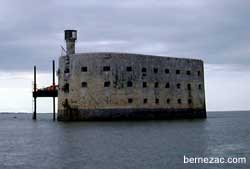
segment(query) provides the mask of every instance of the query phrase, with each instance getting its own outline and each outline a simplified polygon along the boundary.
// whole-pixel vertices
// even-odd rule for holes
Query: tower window
[[[88,68],[86,67],[81,67],[81,71],[83,72],[87,72],[88,70]]]
[[[180,74],[180,70],[176,70],[176,74]]]
[[[177,100],[178,104],[181,104],[182,103],[181,99],[179,99]]]
[[[169,72],[169,69],[165,69],[165,73],[168,74],[169,74],[170,70]]]
[[[143,102],[145,105],[148,101],[148,99],[146,98],[145,99],[144,97]]]
[[[170,86],[169,81],[167,84],[166,82],[165,88],[170,88]]]
[[[133,71],[132,70],[132,67],[130,66],[129,66],[125,69],[129,72]]]
[[[110,66],[104,66],[103,69],[103,71],[110,71]]]
[[[155,68],[153,69],[154,73],[158,73],[158,68]]]
[[[192,100],[190,99],[188,99],[188,103],[191,104],[192,104]]]
[[[142,69],[143,74],[144,73],[148,72],[147,71],[147,70],[144,66]]]
[[[168,97],[167,101],[168,105],[170,103],[170,99]]]
[[[82,82],[82,88],[87,88],[87,82]]]
[[[143,88],[145,88],[147,87],[147,82],[143,82],[143,86],[142,84]]]
[[[191,90],[191,84],[188,84],[187,86],[188,90]]]
[[[198,86],[199,90],[203,89],[202,88],[202,85],[200,83]]]
[[[127,82],[127,87],[132,87],[133,85],[134,84],[130,81]]]
[[[159,83],[157,82],[155,82],[154,87],[157,88],[159,87]]]
[[[63,91],[66,93],[70,92],[69,91],[69,84],[67,82],[63,87]]]
[[[156,105],[157,104],[159,104],[159,99],[157,97],[155,100]]]
[[[179,83],[176,85],[179,90],[181,88],[181,84]]]
[[[69,73],[70,72],[69,68],[66,68],[64,71],[64,73]]]
[[[191,71],[188,70],[186,73],[187,75],[191,75]]]
[[[199,71],[198,70],[197,75],[200,76],[201,72]]]
[[[128,98],[128,103],[133,103],[133,99],[132,98]]]
[[[111,85],[110,81],[106,81],[105,83],[104,81],[104,87],[110,87],[110,83]]]

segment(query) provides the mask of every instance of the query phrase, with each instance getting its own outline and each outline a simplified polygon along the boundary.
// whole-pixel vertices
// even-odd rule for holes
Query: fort
[[[65,56],[59,57],[58,82],[58,110],[57,119],[62,121],[73,120],[111,120],[134,119],[158,119],[181,118],[206,118],[205,92],[204,83],[204,74],[203,61],[195,59],[176,58],[170,57],[135,54],[106,52],[100,53],[75,53],[75,42],[77,39],[77,30],[65,30],[65,37],[67,49]]]

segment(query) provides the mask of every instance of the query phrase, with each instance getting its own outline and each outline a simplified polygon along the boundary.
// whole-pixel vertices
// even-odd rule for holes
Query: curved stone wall
[[[187,117],[206,117],[203,62],[200,60],[167,57],[120,53],[83,53],[60,57],[59,64],[59,85],[58,108],[58,120],[65,120],[103,119],[143,118],[154,118]]]

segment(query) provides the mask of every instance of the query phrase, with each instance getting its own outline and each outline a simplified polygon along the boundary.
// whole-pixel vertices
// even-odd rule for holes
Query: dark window
[[[110,71],[110,66],[104,66],[103,69],[103,71]]]
[[[144,97],[143,102],[145,105],[148,101],[148,99],[146,98],[145,99]]]
[[[169,74],[170,70],[169,72],[169,69],[165,69],[165,73],[168,74]]]
[[[170,83],[166,83],[165,88],[170,88]]]
[[[81,67],[81,71],[83,72],[87,72],[88,71],[87,67]]]
[[[69,73],[70,72],[69,68],[66,68],[64,71],[64,73]]]
[[[132,98],[128,98],[128,103],[132,103],[133,101],[133,99]]]
[[[144,66],[142,69],[142,72],[146,73],[147,71],[147,70]]]
[[[69,84],[67,82],[63,87],[63,91],[66,93],[70,92],[69,91]]]
[[[143,82],[143,88],[146,88],[147,86],[147,82]]]
[[[190,99],[188,99],[188,103],[191,104],[192,104],[192,100]]]
[[[191,84],[188,84],[187,86],[188,90],[191,90]]]
[[[104,87],[110,87],[110,83],[111,85],[110,81],[106,81],[105,83],[104,81]]]
[[[181,88],[181,84],[179,83],[176,85],[179,90]]]
[[[129,66],[125,69],[129,72],[132,71],[132,67],[130,66]]]
[[[157,104],[159,104],[159,99],[157,97],[155,100],[156,105]]]
[[[200,84],[199,83],[198,87],[201,91],[202,88],[202,85]]]
[[[87,88],[87,82],[82,82],[82,86],[83,88]]]
[[[157,82],[155,82],[154,87],[157,88],[159,87],[159,83]]]
[[[127,87],[132,87],[133,85],[134,84],[130,81],[127,82]]]
[[[199,71],[198,70],[197,75],[200,76],[201,72]]]
[[[153,69],[154,73],[158,73],[158,68],[155,68]]]
[[[191,71],[188,70],[186,73],[187,75],[191,75]]]
[[[65,99],[64,103],[63,104],[64,107],[68,107],[69,106],[68,99]]]
[[[168,105],[170,103],[170,99],[168,97],[167,101]]]
[[[180,70],[176,70],[176,74],[180,74]]]
[[[177,101],[180,105],[182,103],[181,99],[178,99]]]

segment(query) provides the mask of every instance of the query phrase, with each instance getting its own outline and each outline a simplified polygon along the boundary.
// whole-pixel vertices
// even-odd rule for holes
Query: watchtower
[[[66,30],[64,31],[65,33],[66,47],[67,51],[67,55],[74,54],[75,54],[75,42],[77,39],[77,30]]]

